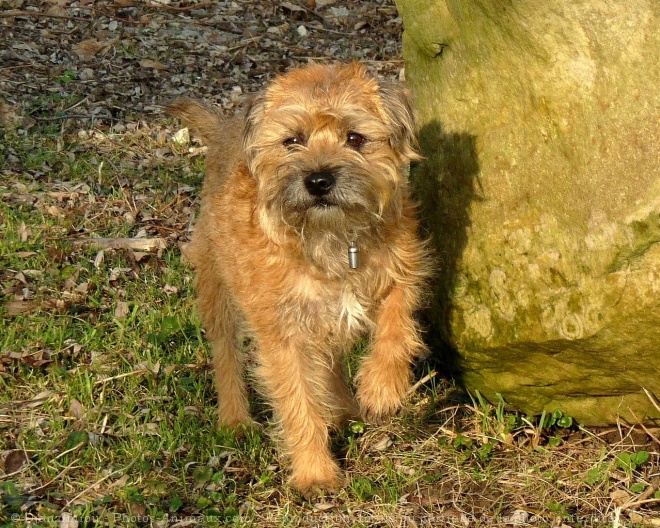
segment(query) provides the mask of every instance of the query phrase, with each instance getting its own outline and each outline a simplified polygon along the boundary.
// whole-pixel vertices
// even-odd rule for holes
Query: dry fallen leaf
[[[184,146],[190,144],[190,136],[188,128],[182,128],[175,133],[172,137],[172,141],[177,145]]]
[[[126,474],[110,484],[109,488],[118,488],[120,489],[126,486],[129,481],[130,476]]]
[[[96,39],[88,39],[77,43],[72,46],[72,49],[79,58],[83,60],[91,60],[97,55],[106,53],[115,41],[111,40],[105,41],[100,41]]]
[[[21,354],[19,359],[24,363],[35,369],[48,365],[52,362],[51,356],[53,351],[46,349],[44,349],[34,353],[26,352]]]
[[[16,316],[22,314],[27,313],[34,310],[38,308],[38,306],[35,302],[31,301],[21,300],[16,300],[5,303],[4,308],[7,315],[12,316]]]
[[[148,257],[151,257],[152,255],[151,253],[138,251],[130,251],[130,255],[135,262],[139,262]]]
[[[162,289],[165,294],[167,295],[171,295],[176,294],[180,291],[178,287],[167,284],[162,288]]]
[[[66,17],[68,13],[67,12],[61,5],[54,5],[47,9],[47,11],[46,11],[49,16],[53,16],[54,18],[61,17]]]
[[[19,108],[11,105],[0,99],[0,125],[7,127],[13,127],[19,125],[21,120]]]
[[[332,502],[322,502],[314,504],[314,509],[321,511],[327,511],[333,509],[337,507],[337,504]]]
[[[114,315],[117,319],[121,319],[127,316],[130,312],[128,305],[125,301],[118,301],[115,310]]]
[[[9,453],[5,459],[4,464],[4,471],[6,474],[18,472],[29,460],[27,453],[23,450],[14,450]]]
[[[617,505],[621,505],[628,501],[630,497],[629,493],[626,491],[621,489],[617,489],[610,492],[610,497]]]
[[[104,260],[104,250],[102,249],[100,250],[99,250],[94,260],[94,267],[98,269],[102,264]]]
[[[83,419],[84,413],[84,409],[83,405],[76,399],[74,397],[71,401],[70,406],[70,411],[72,415],[76,417],[76,419],[81,420]]]
[[[58,217],[60,218],[65,217],[65,213],[63,209],[55,205],[50,205],[46,208],[46,212],[50,215],[54,217]]]
[[[167,66],[159,61],[150,59],[144,59],[137,62],[143,68],[152,68],[156,70],[162,71],[163,70],[167,70]]]
[[[629,517],[632,522],[644,526],[654,526],[652,527],[660,526],[660,516],[654,517],[644,516],[636,512],[630,512]]]
[[[44,390],[33,397],[26,405],[30,408],[35,408],[40,406],[47,402],[55,393],[51,390]]]
[[[62,512],[61,517],[59,528],[78,528],[79,522],[75,516],[68,512]]]
[[[377,451],[383,451],[387,449],[391,446],[393,445],[393,440],[387,435],[383,435],[383,437],[378,440],[373,446],[373,449]]]
[[[284,8],[292,12],[300,12],[304,13],[305,9],[302,7],[291,2],[286,2],[286,1],[280,3],[280,7]]]

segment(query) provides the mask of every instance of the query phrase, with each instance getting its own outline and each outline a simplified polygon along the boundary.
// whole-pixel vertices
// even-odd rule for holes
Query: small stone
[[[530,516],[528,512],[524,510],[516,510],[509,516],[507,524],[519,525],[526,524],[528,521]]]
[[[90,68],[84,68],[79,74],[79,78],[84,81],[91,80],[94,78],[94,71]]]

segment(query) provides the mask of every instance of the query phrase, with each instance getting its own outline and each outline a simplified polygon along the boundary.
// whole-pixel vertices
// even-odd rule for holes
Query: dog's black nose
[[[313,196],[319,197],[327,195],[335,184],[335,177],[330,171],[323,171],[312,173],[305,178],[304,183],[307,190]]]

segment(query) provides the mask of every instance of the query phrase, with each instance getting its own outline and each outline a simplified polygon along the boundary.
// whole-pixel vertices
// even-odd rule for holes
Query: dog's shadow
[[[453,375],[456,381],[461,382],[461,365],[460,356],[451,344],[452,340],[450,320],[453,307],[451,294],[456,285],[460,260],[467,243],[470,224],[470,204],[484,199],[478,177],[479,165],[475,135],[460,133],[446,133],[440,123],[432,122],[420,129],[419,136],[420,151],[425,158],[412,166],[410,177],[414,195],[420,205],[420,218],[423,234],[430,238],[435,258],[435,271],[430,282],[430,296],[428,304],[421,316],[426,330],[426,340],[431,352],[431,362],[438,362],[438,371]]]

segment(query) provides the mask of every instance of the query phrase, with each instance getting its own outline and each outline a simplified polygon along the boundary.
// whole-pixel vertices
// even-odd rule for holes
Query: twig
[[[37,121],[55,121],[64,120],[72,118],[81,119],[91,119],[95,116],[90,116],[70,114],[65,115],[50,117],[43,117],[29,116]]]
[[[69,111],[76,107],[81,105],[89,99],[89,95],[86,96],[77,102],[65,108],[63,111]]]
[[[129,249],[148,252],[155,251],[167,248],[167,242],[162,238],[158,237],[156,238],[96,238],[74,239],[72,242],[74,246],[87,246],[98,249]]]
[[[22,18],[49,18],[56,19],[73,20],[86,22],[90,22],[92,19],[85,18],[68,16],[64,15],[60,15],[44,13],[31,12],[19,11],[12,10],[10,11],[0,12],[0,18],[9,18],[13,17]]]
[[[301,5],[296,2],[292,2],[292,4],[298,7],[306,12],[307,14],[317,18],[325,25],[329,25],[328,21],[325,17],[311,9],[305,6]]]
[[[638,512],[631,512],[629,515],[630,520],[635,524],[633,525],[650,526],[655,527],[660,526],[660,517],[651,517],[637,513]],[[655,501],[657,502],[659,499],[653,499],[652,502]]]
[[[655,408],[660,412],[660,406],[651,393],[645,388],[643,388],[643,390]]]
[[[57,460],[62,457],[78,449],[85,442],[81,441],[69,449],[62,452],[56,456],[53,460]]]
[[[627,509],[649,502],[647,499],[659,488],[660,484],[660,477],[655,477],[645,491],[639,495],[635,497],[630,499],[620,507],[623,512]],[[660,499],[651,499],[650,502],[656,501],[660,501]]]
[[[660,439],[653,434],[652,432],[647,429],[642,421],[643,420],[639,420],[632,409],[631,408],[627,409],[629,410],[635,419],[637,423],[644,431],[647,435],[651,438],[659,445],[660,445]],[[655,404],[653,400],[650,401]]]
[[[71,468],[72,469],[78,460],[79,459],[75,459],[54,477],[46,483],[34,489],[30,490],[31,495],[36,495],[40,492],[45,489],[68,472]]]
[[[0,72],[4,72],[10,70],[21,69],[25,69],[27,65],[23,64],[18,65],[14,66],[9,66],[0,68]],[[30,68],[40,69],[44,69],[41,65],[31,62],[29,65]]]
[[[114,471],[103,477],[93,484],[85,489],[70,500],[66,504],[65,508],[67,508],[82,496],[87,493],[91,490],[95,488],[104,481],[122,472],[126,472],[130,469],[137,459],[136,457],[128,466]]]
[[[640,500],[636,500],[630,504],[626,504],[622,507],[622,511],[625,507],[625,509],[629,509],[633,507],[641,506],[642,505],[656,503],[660,503],[660,498],[646,498],[648,499]]]
[[[422,378],[411,387],[410,388],[407,392],[407,396],[411,395],[412,394],[417,391],[420,387],[433,378],[437,375],[437,371],[434,370]]]
[[[315,27],[311,26],[309,30],[315,30],[327,32],[333,34],[341,35],[347,37],[353,36],[352,35],[352,33],[343,31],[339,31],[330,29],[323,27]]]
[[[254,43],[258,41],[263,37],[259,36],[255,36],[257,37],[252,37],[244,41],[243,41],[237,45],[227,49],[226,51],[230,52],[241,49],[248,46],[253,43]]]
[[[166,5],[166,4],[157,2],[150,4],[136,4],[130,7],[142,7],[152,9],[163,9],[176,12],[185,12],[214,6],[217,2],[207,2],[193,5],[185,7],[178,7]]]
[[[134,371],[113,376],[99,380],[94,383],[95,386],[100,384],[104,384],[111,381],[127,377],[134,375],[143,374],[149,371],[145,369],[140,369]]]
[[[638,424],[640,425],[647,435],[651,438],[659,445],[660,445],[660,439],[654,435],[651,431],[646,428],[643,423]]]

